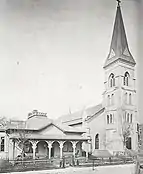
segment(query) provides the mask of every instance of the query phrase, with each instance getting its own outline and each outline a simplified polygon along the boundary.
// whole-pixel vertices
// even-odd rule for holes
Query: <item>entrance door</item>
[[[51,150],[51,157],[54,157],[54,147],[52,147]]]
[[[126,148],[131,149],[132,149],[131,144],[131,137],[129,137],[126,143]]]

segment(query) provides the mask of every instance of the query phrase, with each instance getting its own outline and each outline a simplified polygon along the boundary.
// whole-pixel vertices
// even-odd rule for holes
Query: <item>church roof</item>
[[[69,122],[74,120],[78,120],[76,121],[81,122],[82,120],[83,111],[81,110],[82,111],[78,111],[73,113],[60,116],[57,120],[57,122],[63,122],[61,123]]]
[[[98,105],[87,108],[86,111],[87,116],[92,116],[99,112],[102,108],[103,110],[103,108],[102,104],[98,104]]]
[[[130,52],[128,45],[128,43],[125,30],[124,24],[121,11],[120,5],[118,3],[116,14],[114,26],[112,37],[110,48],[110,50],[107,58],[104,65],[104,68],[111,64],[112,63],[118,60],[132,64],[134,66],[136,64],[134,59]]]
[[[83,114],[85,113],[88,119],[95,115],[96,114],[102,109],[105,108],[101,105],[103,104],[97,104],[99,105],[92,106],[87,108],[83,110],[78,111],[73,113],[62,116],[57,119],[57,123],[61,122],[62,123],[68,123],[70,125],[71,123],[75,124],[80,123],[82,122]]]

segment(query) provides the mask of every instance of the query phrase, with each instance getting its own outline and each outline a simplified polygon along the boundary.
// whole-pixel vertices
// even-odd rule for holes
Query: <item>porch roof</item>
[[[36,134],[28,134],[30,135],[26,135],[26,139],[31,140],[76,140],[85,141],[89,140],[89,138],[75,135],[69,136],[71,135],[53,135],[49,134],[51,135]],[[16,139],[21,138],[20,135],[10,135],[10,139]]]

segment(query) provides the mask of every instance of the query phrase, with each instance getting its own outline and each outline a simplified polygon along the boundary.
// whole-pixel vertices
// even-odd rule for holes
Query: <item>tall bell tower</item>
[[[136,97],[136,92],[135,81],[136,83],[135,74],[135,67],[136,63],[129,49],[128,43],[127,39],[123,20],[121,10],[120,1],[118,0],[114,25],[111,43],[109,53],[106,60],[104,65],[105,77],[105,90],[103,94],[103,101],[105,108],[105,115],[106,129],[105,127],[106,135],[107,146],[114,151],[122,150],[124,149],[123,134],[123,129],[125,129],[125,124],[127,128],[130,127],[130,134],[126,143],[126,147],[129,149],[136,149],[137,139],[137,134],[136,130],[137,120]]]

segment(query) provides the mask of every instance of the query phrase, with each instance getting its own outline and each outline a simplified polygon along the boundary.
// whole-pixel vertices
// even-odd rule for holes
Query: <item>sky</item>
[[[104,74],[103,65],[107,57],[109,50],[116,10],[116,0],[39,0],[1,0],[0,9],[0,96],[0,116],[4,116],[12,118],[26,119],[29,112],[36,108],[41,112],[46,112],[49,118],[56,118],[62,115],[69,113],[69,111],[74,112],[88,106],[96,105],[102,102],[102,94],[104,91]],[[138,25],[137,20],[138,2],[134,0],[122,0],[122,12],[129,44],[130,50],[136,62],[138,58],[138,51],[137,47],[138,39]]]

